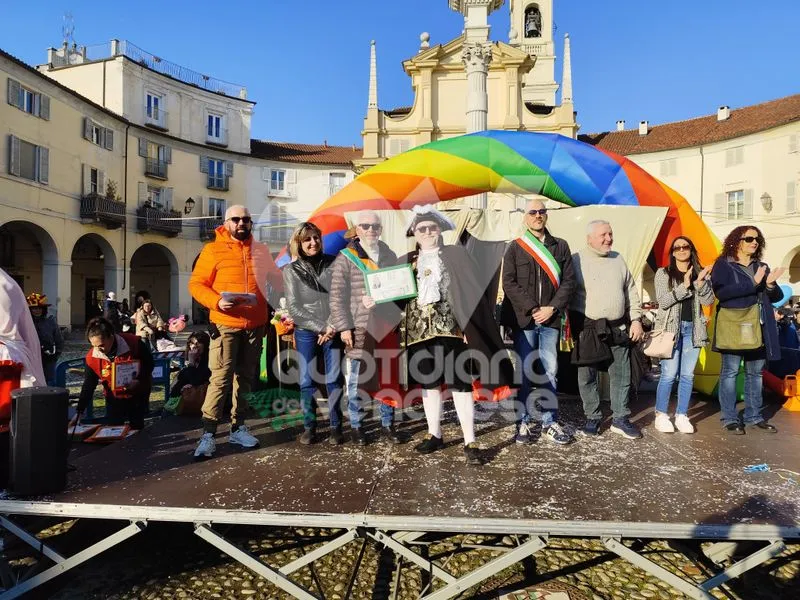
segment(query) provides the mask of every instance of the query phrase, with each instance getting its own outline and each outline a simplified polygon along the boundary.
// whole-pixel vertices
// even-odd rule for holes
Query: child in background
[[[206,332],[194,332],[187,341],[186,360],[186,366],[178,373],[178,377],[170,392],[170,397],[181,397],[180,414],[199,414],[209,381],[211,373],[208,365],[210,338]]]

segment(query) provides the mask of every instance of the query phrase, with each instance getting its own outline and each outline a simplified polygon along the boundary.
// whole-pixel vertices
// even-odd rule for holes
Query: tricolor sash
[[[547,249],[543,243],[536,238],[529,229],[524,235],[516,240],[520,247],[528,253],[547,275],[556,290],[560,283],[561,269],[552,253]]]
[[[516,240],[520,247],[532,257],[549,278],[556,291],[560,286],[561,269],[555,258],[542,242],[537,239],[529,229],[525,234]],[[570,325],[567,312],[563,312],[561,320],[559,346],[559,350],[563,352],[570,351],[574,345],[572,338]]]
[[[378,266],[371,258],[362,258],[355,249],[348,247],[340,251],[344,256],[361,271],[365,273],[368,271],[378,270]]]

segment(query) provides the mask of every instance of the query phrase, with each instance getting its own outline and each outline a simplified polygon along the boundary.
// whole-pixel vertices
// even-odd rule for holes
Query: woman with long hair
[[[179,371],[177,379],[170,392],[171,397],[180,396],[186,390],[207,385],[210,379],[211,373],[208,365],[209,357],[210,335],[201,331],[192,333],[187,341],[184,368]]]
[[[660,360],[661,372],[656,394],[656,409],[655,428],[660,432],[671,433],[677,430],[688,435],[695,432],[688,416],[688,410],[693,383],[694,371],[701,348],[708,344],[707,321],[700,306],[714,304],[714,295],[708,278],[711,270],[710,266],[703,268],[699,262],[696,249],[692,241],[683,235],[672,240],[669,266],[658,269],[655,275],[655,288],[658,307],[654,328],[675,335],[675,344],[671,357]],[[677,403],[674,426],[668,413],[671,391],[676,378],[678,378]]]
[[[745,433],[736,410],[736,379],[741,362],[744,361],[745,378],[744,395],[744,424],[775,434],[776,428],[765,420],[762,414],[762,373],[766,360],[780,360],[780,348],[777,329],[771,303],[780,300],[782,292],[776,282],[786,269],[780,267],[771,272],[768,265],[761,261],[765,247],[765,240],[762,233],[756,226],[743,225],[735,228],[724,240],[721,254],[714,264],[711,274],[712,288],[719,301],[718,318],[720,309],[744,309],[758,304],[759,319],[756,327],[760,326],[763,343],[759,349],[718,349],[716,330],[713,349],[722,353],[722,364],[719,381],[718,392],[721,408],[721,418],[724,428],[732,434],[741,435]]]
[[[330,321],[329,295],[332,273],[331,267],[335,257],[323,253],[322,234],[320,229],[311,222],[303,222],[297,226],[290,239],[290,251],[294,260],[282,270],[288,311],[295,324],[295,345],[300,357],[299,365],[301,404],[303,412],[304,430],[298,441],[303,444],[313,444],[316,440],[316,403],[314,397],[316,383],[312,378],[312,367],[319,353],[324,361],[331,430],[329,442],[332,446],[343,443],[340,400],[342,391],[340,359],[335,340],[335,330]]]

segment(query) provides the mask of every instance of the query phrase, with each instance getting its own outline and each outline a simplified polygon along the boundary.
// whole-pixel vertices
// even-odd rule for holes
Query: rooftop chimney
[[[624,131],[625,127],[625,120],[619,120],[617,121],[616,122],[616,130],[619,131]]]
[[[648,134],[649,130],[649,122],[647,121],[640,121],[639,126],[639,135],[644,136]]]
[[[730,110],[729,106],[720,106],[717,111],[717,121],[724,121],[730,118]]]

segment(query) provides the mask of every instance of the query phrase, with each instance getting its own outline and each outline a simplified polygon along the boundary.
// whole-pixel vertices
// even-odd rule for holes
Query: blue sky
[[[252,137],[283,141],[360,145],[360,132],[366,110],[370,39],[377,40],[380,107],[387,108],[412,104],[410,81],[400,63],[418,52],[420,32],[430,31],[432,44],[444,43],[459,35],[464,21],[448,8],[448,0],[338,0],[199,2],[126,3],[73,0],[66,2],[5,2],[0,23],[0,47],[32,65],[46,61],[46,48],[60,44],[64,11],[73,13],[76,41],[82,45],[100,44],[113,38],[126,39],[155,55],[220,79],[245,85],[256,104]],[[557,51],[560,57],[565,32],[571,36],[574,97],[582,133],[613,129],[616,119],[625,119],[630,128],[644,118],[655,124],[710,114],[722,103],[735,108],[800,92],[799,0],[670,0],[555,0]],[[508,41],[508,3],[491,17],[492,39]]]

